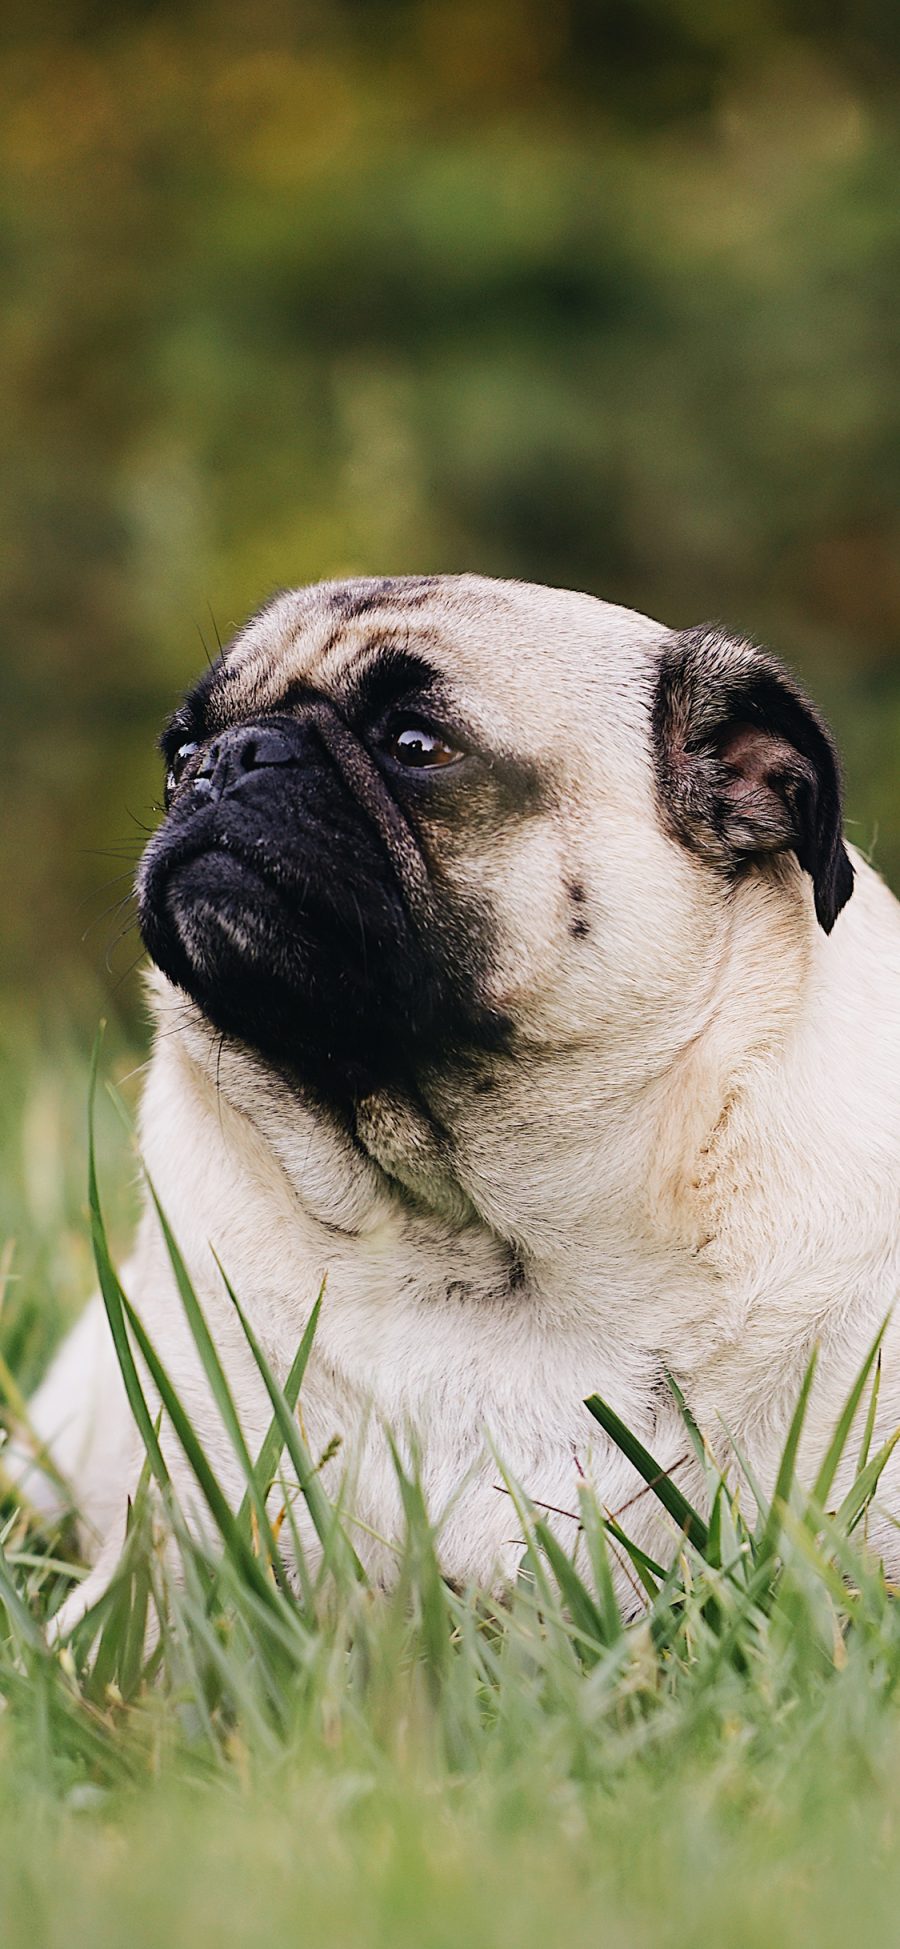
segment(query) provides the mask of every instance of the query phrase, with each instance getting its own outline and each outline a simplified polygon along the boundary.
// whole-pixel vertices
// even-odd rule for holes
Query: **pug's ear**
[[[701,857],[731,873],[774,852],[792,851],[812,881],[817,919],[827,934],[853,891],[853,870],[843,842],[841,781],[837,753],[826,725],[790,675],[767,653],[709,626],[672,636],[662,656],[653,703],[653,735],[658,789],[665,820],[678,838]]]

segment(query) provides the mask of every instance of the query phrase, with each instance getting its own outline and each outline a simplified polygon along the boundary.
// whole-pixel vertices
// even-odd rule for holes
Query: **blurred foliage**
[[[169,0],[7,0],[0,29],[0,253],[4,294],[0,399],[5,820],[0,842],[3,979],[73,990],[103,962],[118,922],[100,911],[121,893],[160,785],[154,732],[204,654],[274,587],[343,572],[477,569],[581,586],[681,623],[717,615],[767,641],[802,671],[832,715],[848,759],[850,832],[900,884],[900,776],[898,326],[900,315],[900,13],[892,0],[303,0]],[[133,936],[111,954],[117,981],[138,951]]]

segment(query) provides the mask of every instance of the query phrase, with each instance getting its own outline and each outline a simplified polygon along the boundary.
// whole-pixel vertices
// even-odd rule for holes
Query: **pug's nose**
[[[214,740],[208,748],[192,780],[192,789],[195,796],[215,802],[231,795],[252,772],[271,767],[288,765],[294,762],[296,754],[287,736],[277,728],[262,725],[235,727]]]

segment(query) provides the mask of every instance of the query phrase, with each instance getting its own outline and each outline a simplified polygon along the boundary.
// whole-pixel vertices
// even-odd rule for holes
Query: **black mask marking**
[[[509,1025],[482,1000],[483,975],[490,952],[490,920],[486,912],[435,895],[421,847],[376,762],[328,701],[312,695],[289,716],[275,713],[223,730],[189,760],[168,816],[145,852],[138,880],[140,926],[150,954],[167,975],[197,1002],[213,1026],[249,1045],[336,1107],[345,1108],[380,1088],[414,1088],[421,1071],[480,1050],[501,1048]]]

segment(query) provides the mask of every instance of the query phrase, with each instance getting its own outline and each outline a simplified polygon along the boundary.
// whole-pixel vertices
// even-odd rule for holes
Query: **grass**
[[[230,1510],[187,1421],[179,1429],[219,1543],[198,1545],[173,1497],[130,1347],[141,1351],[176,1427],[183,1412],[144,1325],[130,1310],[114,1272],[134,1198],[134,1162],[116,1119],[99,1104],[97,1169],[88,1171],[86,1062],[44,1035],[8,1057],[3,1105],[3,1231],[15,1242],[0,1324],[5,1361],[29,1383],[69,1314],[99,1274],[149,1454],[120,1571],[109,1594],[62,1647],[48,1640],[44,1623],[78,1573],[67,1536],[49,1537],[10,1508],[0,1534],[0,1936],[5,1948],[71,1942],[192,1945],[296,1936],[306,1944],[544,1945],[553,1934],[571,1945],[893,1943],[900,1904],[900,1614],[878,1566],[865,1556],[866,1513],[885,1455],[871,1451],[870,1412],[879,1376],[875,1347],[811,1485],[794,1479],[803,1394],[772,1500],[748,1509],[709,1459],[705,1508],[692,1508],[596,1394],[591,1407],[667,1509],[672,1534],[665,1562],[650,1564],[588,1496],[562,1542],[510,1483],[524,1542],[521,1574],[507,1606],[445,1587],[414,1467],[399,1470],[406,1525],[391,1594],[368,1588],[344,1511],[328,1502],[293,1409],[315,1319],[284,1390],[271,1383],[272,1426],[261,1456],[249,1457],[175,1239],[169,1249],[192,1330],[245,1470],[243,1508]],[[281,1555],[301,1498],[324,1540],[324,1565],[290,1582]],[[646,1602],[635,1622],[623,1617],[609,1568],[623,1551]],[[830,1491],[846,1443],[858,1458],[856,1486],[838,1507]],[[125,1053],[102,1064],[121,1076],[133,1063]]]

